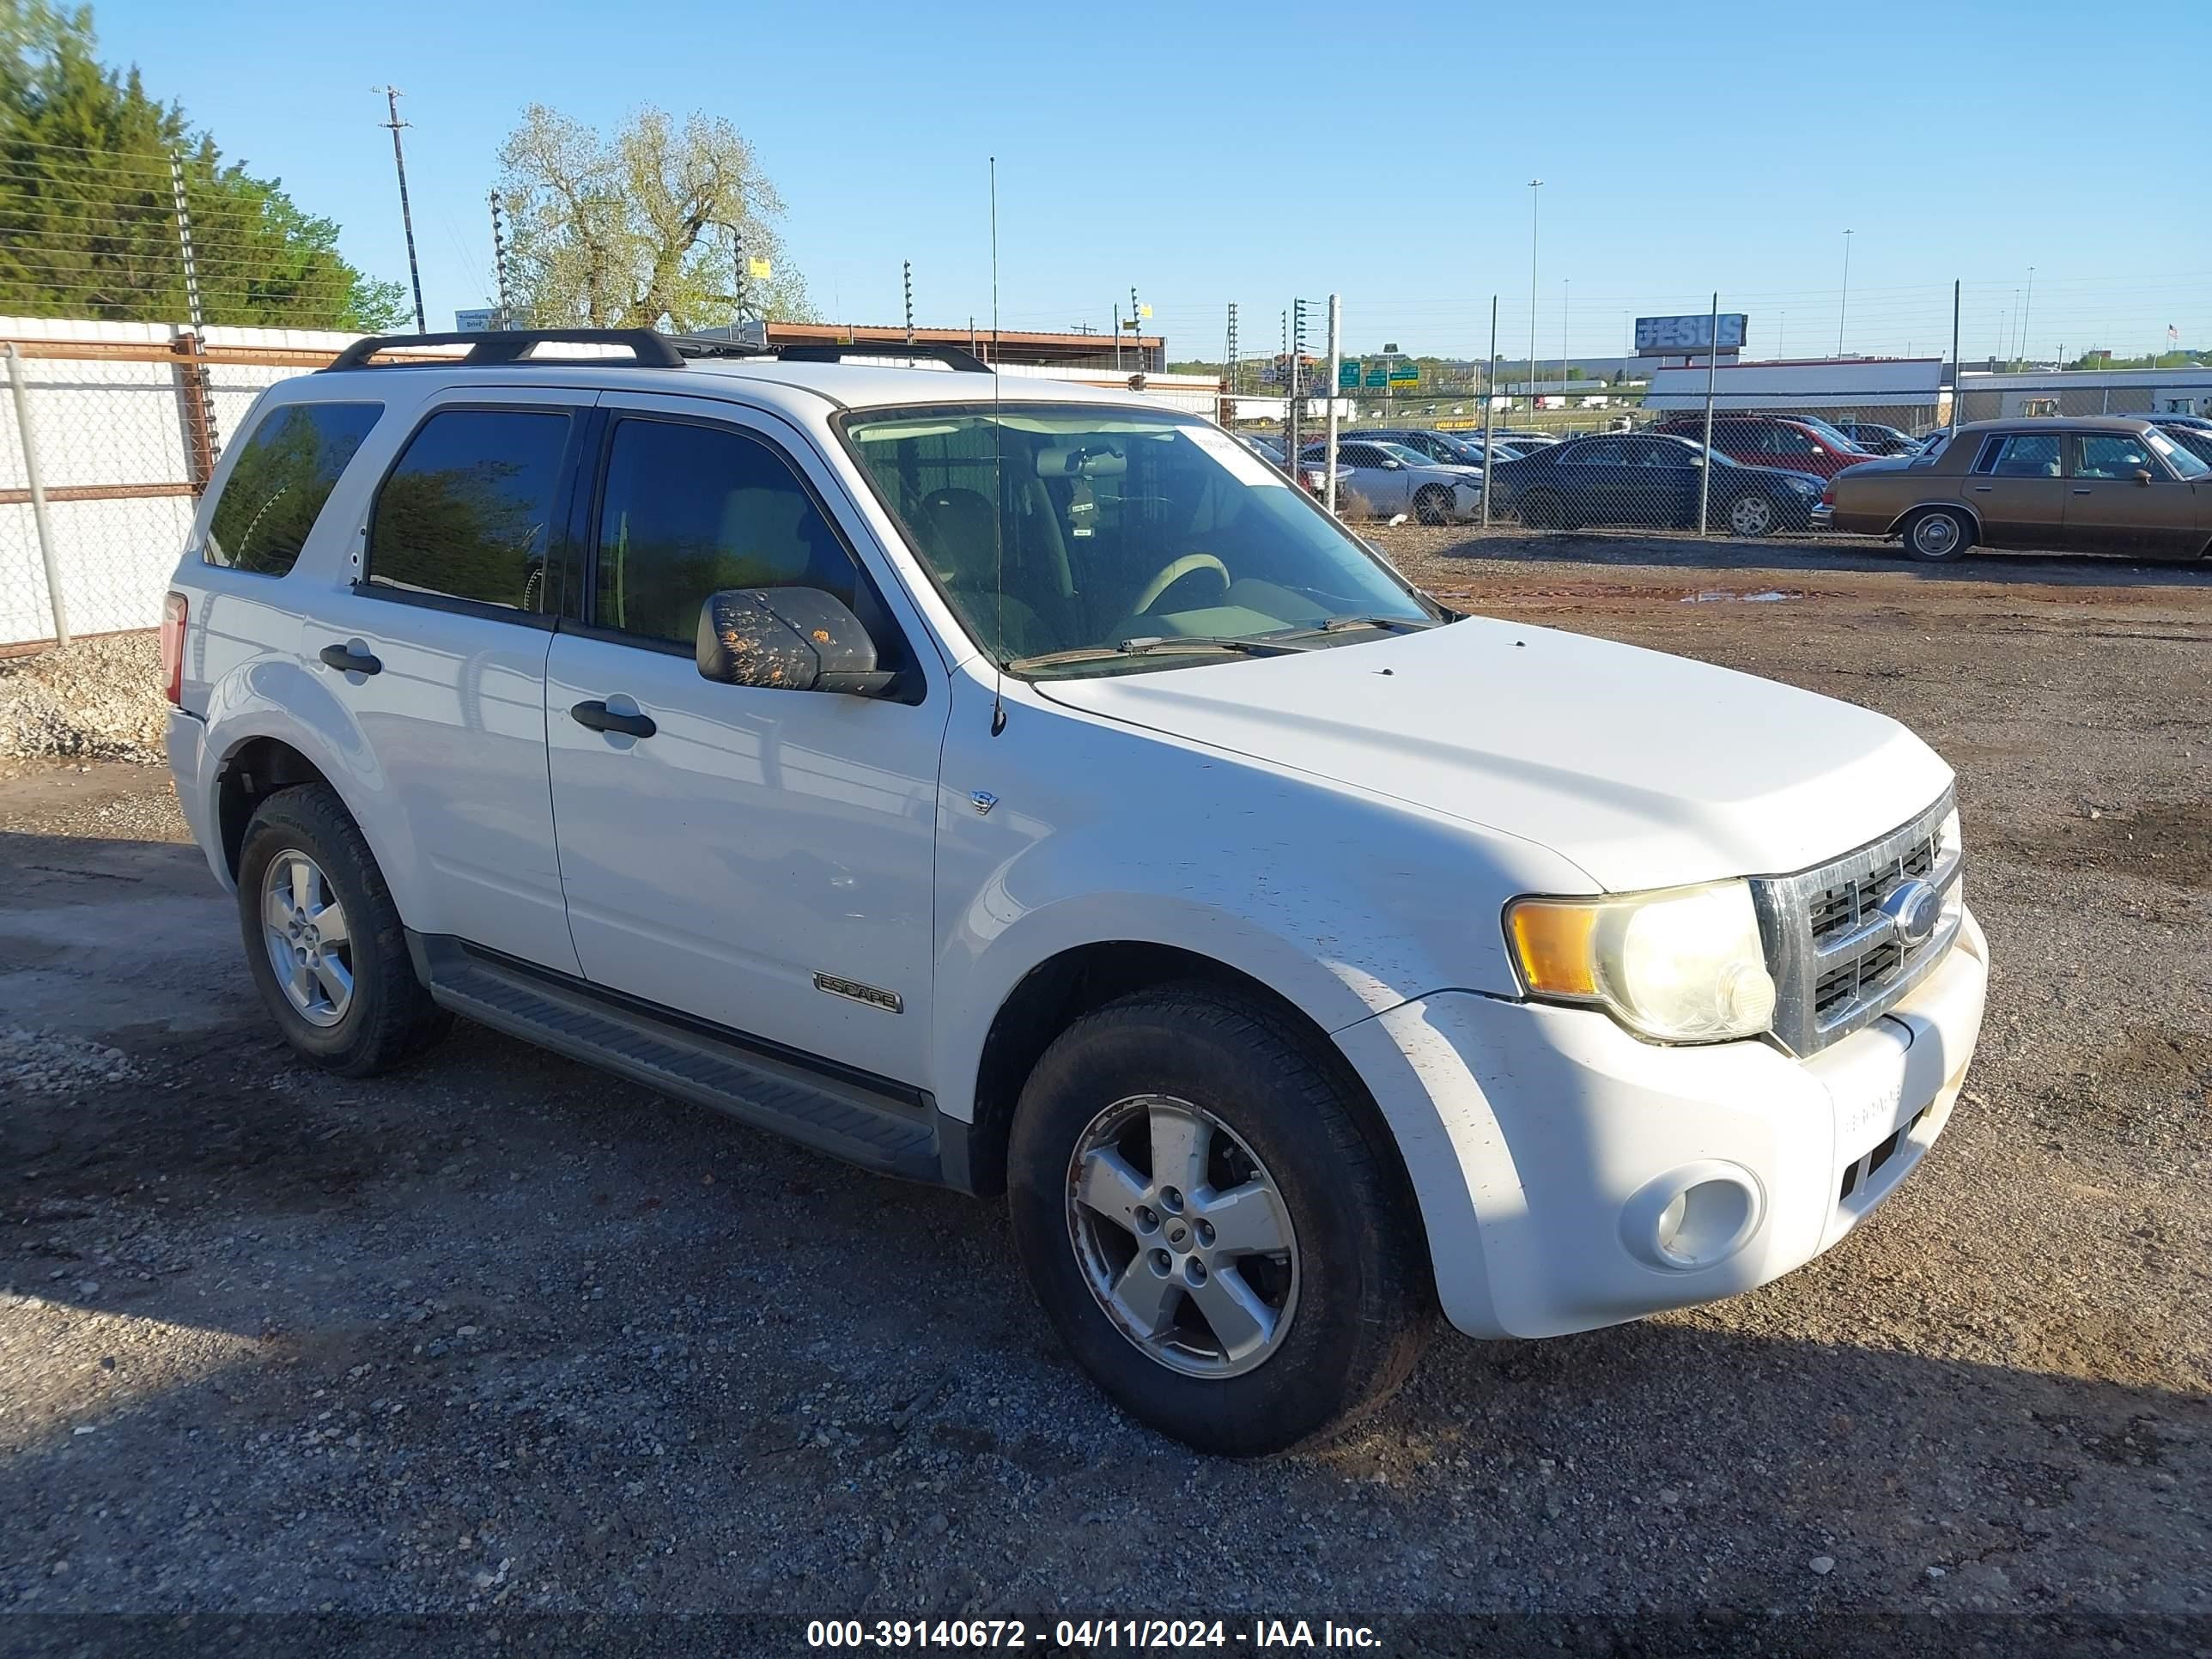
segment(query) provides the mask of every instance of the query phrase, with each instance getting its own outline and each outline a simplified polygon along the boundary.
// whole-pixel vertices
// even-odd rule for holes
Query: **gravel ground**
[[[0,1607],[42,1610],[717,1610],[1052,1616],[1057,1613],[1772,1610],[1821,1620],[1871,1611],[2212,1617],[2212,1200],[2201,1177],[2212,1097],[2212,586],[2203,572],[1972,561],[1937,573],[1833,550],[1509,538],[1401,530],[1383,539],[1418,580],[1489,611],[1708,658],[1875,706],[1911,722],[1959,767],[1976,903],[1997,961],[1982,1052],[1946,1139],[1879,1216],[1800,1273],[1725,1304],[1542,1345],[1486,1346],[1442,1335],[1402,1396],[1341,1445],[1252,1465],[1205,1461],[1120,1419],[1059,1353],[1024,1294],[997,1208],[875,1179],[470,1026],[410,1073],[354,1084],[293,1064],[252,999],[235,927],[157,774],[125,766],[18,766],[0,793]],[[14,1620],[22,1646],[72,1630]]]
[[[91,637],[40,654],[0,658],[0,760],[43,757],[85,757],[147,763],[162,763],[166,706],[161,698],[158,635],[149,631]]]

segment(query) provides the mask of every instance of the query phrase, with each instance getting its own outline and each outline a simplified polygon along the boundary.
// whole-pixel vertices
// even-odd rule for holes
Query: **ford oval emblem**
[[[1942,914],[1942,899],[1938,890],[1926,881],[1915,878],[1903,882],[1882,900],[1878,909],[1888,917],[1901,944],[1909,948],[1925,943],[1933,934]]]

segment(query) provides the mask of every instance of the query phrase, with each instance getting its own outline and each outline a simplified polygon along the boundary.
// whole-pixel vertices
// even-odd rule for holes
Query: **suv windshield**
[[[1384,565],[1273,469],[1215,427],[1181,415],[1121,408],[1024,404],[994,411],[975,406],[860,412],[843,417],[840,429],[881,499],[974,638],[1004,665],[1024,672],[1091,673],[1226,659],[1237,641],[1318,629],[1340,618],[1424,626],[1438,617]],[[1039,663],[1073,652],[1083,660]]]

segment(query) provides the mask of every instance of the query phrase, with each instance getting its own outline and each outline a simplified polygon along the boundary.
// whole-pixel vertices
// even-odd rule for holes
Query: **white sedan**
[[[1369,440],[1339,441],[1340,499],[1347,488],[1362,500],[1375,516],[1387,518],[1407,513],[1423,524],[1440,525],[1479,517],[1484,478],[1480,468],[1439,464],[1398,444]],[[1325,446],[1315,443],[1301,453],[1308,465],[1325,462]]]

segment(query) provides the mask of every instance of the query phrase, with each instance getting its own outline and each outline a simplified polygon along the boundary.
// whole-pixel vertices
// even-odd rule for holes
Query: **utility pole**
[[[1714,292],[1707,346],[1708,382],[1705,399],[1703,449],[1699,462],[1698,533],[1701,538],[1708,534],[1711,484],[1713,460],[1712,446],[1717,345],[1718,295]]]
[[[1836,353],[1840,357],[1844,351],[1844,328],[1847,312],[1849,278],[1852,230],[1847,228],[1843,233],[1844,240],[1842,292],[1839,302],[1838,329]]]
[[[1229,393],[1232,398],[1241,389],[1238,375],[1237,305],[1232,301],[1227,304],[1227,326],[1223,376]],[[1233,419],[1234,407],[1231,404],[1230,412]]]
[[[411,219],[411,214],[400,132],[404,127],[412,124],[402,122],[397,114],[397,99],[401,94],[397,88],[388,85],[380,88],[387,97],[388,119],[386,125],[392,132],[398,187],[418,334],[428,333]]]
[[[915,330],[910,261],[902,261],[902,282],[904,299],[904,314],[906,342],[910,347],[913,343]]]
[[[1531,391],[1531,416],[1537,407],[1534,390],[1536,377],[1537,289],[1538,273],[1538,193],[1544,181],[1535,177],[1528,183],[1531,192],[1531,280],[1528,374]]]
[[[1562,325],[1562,394],[1564,399],[1568,379],[1568,331],[1569,302],[1571,293],[1571,279],[1563,279]]]
[[[1327,400],[1324,495],[1326,509],[1334,517],[1337,508],[1336,467],[1339,434],[1338,384],[1341,376],[1340,296],[1331,293],[1328,301],[1328,368],[1325,392]]]
[[[173,149],[170,157],[173,200],[193,356],[202,358],[205,354],[205,322],[197,269],[195,245],[180,155]],[[203,489],[210,480],[219,439],[205,369],[197,367],[184,373],[191,390],[198,429],[194,434],[194,483]]]
[[[2028,319],[2032,309],[2033,287],[2035,268],[2031,264],[2028,268],[2028,278],[2026,296],[2021,308],[2020,329],[2020,356],[2025,368],[2028,348]],[[2155,367],[2155,353],[2153,358],[2153,366]]]
[[[1481,522],[1486,529],[1491,522],[1492,492],[1489,474],[1493,466],[1495,397],[1498,364],[1498,298],[1493,295],[1491,319],[1489,368],[1484,398],[1484,477],[1481,498]]]
[[[732,223],[732,228],[735,304],[733,326],[741,332],[744,320],[747,301],[747,260],[745,256],[741,227]]]
[[[1961,380],[1960,369],[1961,283],[1954,278],[1954,322],[1951,354],[1951,406],[1948,429],[1954,437],[1960,425]]]
[[[1133,336],[1132,341],[1138,373],[1144,373],[1147,368],[1142,342],[1141,315],[1136,287],[1133,284],[1131,290],[1130,326]]]
[[[498,305],[497,323],[501,329],[511,329],[515,326],[501,204],[497,191],[494,190],[488,194],[494,245],[495,285]]]

